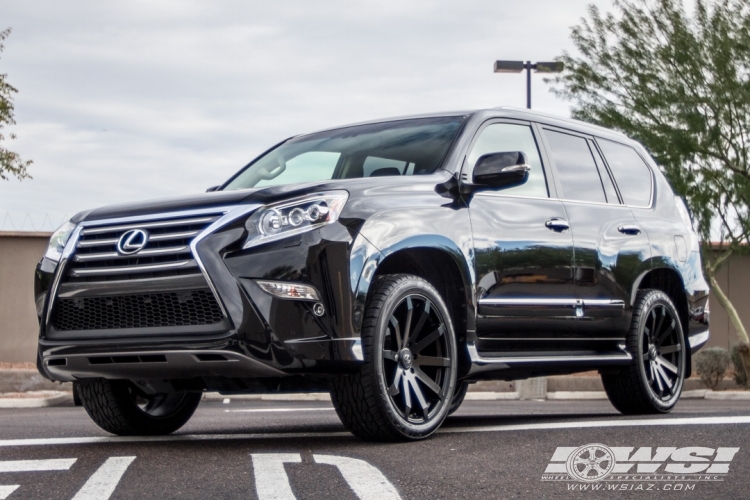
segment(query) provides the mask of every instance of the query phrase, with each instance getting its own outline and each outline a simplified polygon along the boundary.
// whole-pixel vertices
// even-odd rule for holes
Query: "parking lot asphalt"
[[[750,404],[745,401],[683,400],[670,415],[627,417],[618,414],[607,401],[467,401],[432,438],[419,442],[380,444],[362,442],[345,431],[328,401],[246,401],[234,399],[228,404],[204,400],[191,421],[173,436],[162,438],[116,438],[102,431],[90,421],[82,408],[60,407],[20,410],[0,410],[0,499],[160,499],[182,498],[341,499],[633,498],[750,498]],[[600,444],[617,467],[599,480],[578,480],[564,471],[572,459],[585,460],[591,456],[573,449],[592,443]]]

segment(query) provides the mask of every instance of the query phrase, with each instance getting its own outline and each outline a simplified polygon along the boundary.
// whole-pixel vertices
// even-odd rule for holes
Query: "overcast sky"
[[[0,182],[0,230],[50,230],[80,210],[108,204],[200,192],[219,183],[271,145],[290,136],[332,126],[389,116],[500,106],[525,107],[525,76],[492,73],[494,59],[551,60],[565,49],[571,50],[570,27],[577,23],[593,0],[569,0],[351,1],[130,1],[126,2],[2,0],[0,29],[13,28],[0,61],[0,70],[19,91],[15,98],[18,139],[4,144],[35,163],[29,168],[34,180]],[[553,96],[539,74],[533,77],[533,109],[569,116],[569,105]]]

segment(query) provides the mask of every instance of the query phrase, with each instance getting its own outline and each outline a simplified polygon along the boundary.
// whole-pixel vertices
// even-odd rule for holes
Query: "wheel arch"
[[[633,290],[631,298],[631,307],[634,302],[637,292],[646,289],[657,289],[668,295],[677,309],[683,332],[684,344],[686,351],[686,369],[685,378],[690,377],[692,372],[692,365],[691,354],[688,341],[689,317],[689,310],[688,299],[683,280],[679,272],[674,269],[666,267],[661,267],[649,271],[641,276]]]
[[[389,252],[383,252],[385,256],[379,263],[373,274],[368,287],[368,296],[372,291],[371,286],[376,277],[391,274],[411,274],[425,279],[440,293],[450,311],[456,337],[459,365],[458,369],[459,377],[467,372],[470,364],[466,349],[466,332],[474,328],[474,312],[472,300],[472,289],[468,265],[463,260],[460,252],[447,249],[423,246],[411,246],[407,245]]]

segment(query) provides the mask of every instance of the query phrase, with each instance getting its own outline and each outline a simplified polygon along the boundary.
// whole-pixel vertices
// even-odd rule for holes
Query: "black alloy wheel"
[[[627,343],[628,350],[633,356],[635,363],[618,373],[602,375],[603,384],[611,402],[623,414],[665,413],[671,411],[677,402],[683,388],[686,362],[686,343],[678,313],[669,297],[661,290],[644,290],[639,293],[635,302],[631,327]]]
[[[78,394],[85,409],[94,422],[104,430],[117,435],[162,435],[171,433],[183,426],[190,418],[199,404],[202,397],[202,393],[180,392],[149,395],[137,389],[131,382],[124,380],[91,379],[78,381]]]
[[[423,295],[414,293],[403,297],[394,310],[389,319],[382,352],[383,371],[391,403],[408,422],[417,424],[428,422],[439,410],[444,401],[450,380],[451,360],[446,356],[449,352],[448,341],[444,322],[433,303]]]
[[[674,397],[676,389],[680,389],[681,366],[683,362],[681,336],[675,327],[679,320],[674,315],[664,304],[657,304],[649,312],[641,341],[641,349],[639,361],[642,365],[651,389],[660,400],[667,401]]]
[[[345,426],[356,435],[364,439],[382,441],[425,438],[436,430],[448,414],[456,384],[456,346],[453,328],[449,312],[438,292],[426,280],[410,275],[390,275],[377,278],[368,301],[362,331],[362,342],[365,359],[360,371],[353,375],[342,375],[333,381],[332,395],[335,408]]]

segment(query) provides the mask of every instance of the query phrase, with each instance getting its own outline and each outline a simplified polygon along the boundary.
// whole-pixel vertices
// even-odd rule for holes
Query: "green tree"
[[[701,238],[705,274],[719,303],[725,308],[741,342],[748,344],[747,332],[735,308],[716,280],[717,269],[728,257],[745,249],[750,233],[750,166],[747,146],[750,140],[750,0],[695,0],[693,10],[688,14],[681,0],[613,0],[613,12],[602,13],[594,4],[588,7],[588,16],[572,29],[571,37],[579,54],[564,53],[557,59],[565,63],[565,72],[552,80],[554,93],[573,103],[573,117],[619,130],[642,142],[656,160],[678,194],[686,199],[696,228]]]
[[[18,154],[7,149],[4,145],[6,137],[2,130],[7,126],[15,124],[14,115],[13,94],[18,91],[6,81],[7,74],[0,74],[0,179],[7,180],[9,175],[14,176],[20,180],[31,177],[27,172],[27,168],[33,161],[23,161]],[[11,29],[9,28],[0,32],[0,55],[4,47],[2,42],[9,36]],[[7,138],[11,140],[16,138],[15,134],[10,133]]]

